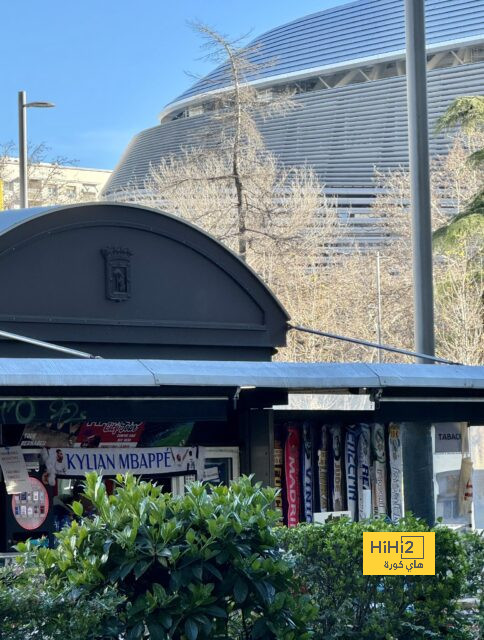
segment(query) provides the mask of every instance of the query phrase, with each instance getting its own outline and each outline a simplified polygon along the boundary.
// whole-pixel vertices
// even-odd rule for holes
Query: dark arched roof
[[[256,274],[231,251],[200,229],[172,215],[136,205],[105,202],[8,211],[0,213],[0,329],[78,347],[93,353],[115,357],[195,357],[221,359],[268,359],[276,347],[284,344],[288,315],[275,297]],[[19,355],[17,348],[4,342],[0,344],[0,355]]]

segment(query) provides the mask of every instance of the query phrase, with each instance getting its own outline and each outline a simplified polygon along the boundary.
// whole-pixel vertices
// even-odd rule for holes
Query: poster
[[[20,444],[23,448],[62,447],[72,447],[76,446],[77,440],[77,435],[83,423],[38,423],[40,424],[25,425]]]
[[[353,520],[356,521],[357,517],[358,498],[357,483],[357,451],[358,429],[356,426],[347,426],[345,436],[345,461],[346,483],[347,511],[349,511]]]
[[[127,420],[120,421],[62,423],[39,423],[25,426],[20,442],[21,446],[25,448],[62,447],[81,447],[94,448],[100,446],[152,447],[175,446],[187,446],[196,424],[192,421],[183,423],[171,422],[147,423]]]
[[[287,502],[287,527],[293,527],[299,525],[300,515],[300,437],[299,430],[295,427],[290,426],[287,430],[284,455],[285,459],[286,498]]]
[[[331,465],[330,482],[332,506],[332,511],[340,511],[344,510],[343,483],[343,476],[342,457],[343,453],[342,436],[342,430],[340,425],[332,425],[329,430],[330,431],[331,459]]]
[[[110,446],[129,447],[137,444],[144,430],[145,422],[127,421],[110,421],[108,422],[87,422],[82,424],[77,434],[76,443],[77,446],[92,448],[100,446]]]
[[[311,523],[313,519],[313,475],[312,452],[312,445],[310,424],[304,422],[303,427],[302,467],[303,481],[303,496],[304,518],[306,522]]]
[[[372,514],[371,503],[370,468],[371,464],[370,451],[370,427],[366,424],[360,424],[360,433],[358,439],[357,454],[358,470],[357,474],[358,490],[358,520],[370,518]]]
[[[319,483],[320,511],[324,512],[328,510],[328,437],[327,426],[323,425],[321,428],[320,439],[320,446],[318,450],[318,461]]]
[[[380,424],[373,424],[371,430],[372,457],[373,461],[371,469],[372,501],[373,514],[376,516],[388,513],[387,512],[386,470],[385,437],[384,426]]]
[[[2,447],[0,450],[0,466],[2,470],[6,487],[7,494],[15,494],[27,491],[30,491],[30,481],[24,457],[20,447]]]
[[[101,474],[111,475],[131,473],[135,475],[179,475],[184,472],[195,473],[201,478],[204,467],[204,448],[200,447],[125,448],[119,447],[108,448],[103,447],[94,449],[82,448],[61,448],[43,449],[41,456],[46,469],[43,475],[43,481],[53,486],[57,476],[82,477],[88,472],[95,471]]]
[[[403,501],[403,460],[402,449],[401,426],[395,423],[390,423],[388,429],[388,448],[389,462],[390,484],[390,516],[395,522],[404,516]]]

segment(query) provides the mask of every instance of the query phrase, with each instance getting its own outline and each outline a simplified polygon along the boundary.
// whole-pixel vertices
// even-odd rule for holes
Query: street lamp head
[[[30,102],[24,105],[24,107],[29,108],[29,107],[42,108],[50,108],[55,107],[55,104],[50,102],[34,101],[36,102]]]

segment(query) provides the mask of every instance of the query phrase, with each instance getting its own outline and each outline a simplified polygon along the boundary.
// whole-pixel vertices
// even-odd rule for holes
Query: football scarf
[[[346,490],[347,508],[350,512],[352,519],[356,521],[357,515],[358,498],[357,485],[357,449],[358,429],[354,426],[348,426],[345,431],[345,458]]]
[[[304,518],[306,522],[311,523],[313,519],[313,475],[312,452],[311,430],[308,423],[304,423],[303,428],[302,466],[303,488],[303,494],[304,498],[303,502],[304,512]]]
[[[277,509],[283,510],[283,499],[282,495],[283,481],[283,454],[282,443],[279,438],[274,440],[274,486],[280,491],[275,501],[275,505]]]
[[[358,472],[358,519],[361,520],[371,517],[372,513],[371,505],[370,470],[371,461],[370,456],[370,427],[366,424],[361,424],[357,450]]]
[[[343,498],[342,475],[342,430],[340,425],[332,425],[330,429],[331,459],[331,466],[330,483],[331,489],[332,511],[340,511],[344,509]]]
[[[383,425],[379,424],[373,424],[371,430],[372,455],[373,461],[372,465],[371,484],[372,482],[373,514],[376,516],[387,513],[386,476],[385,434]]]
[[[390,517],[395,521],[403,517],[403,489],[402,485],[403,475],[403,464],[401,434],[401,426],[391,422],[388,428],[388,449],[389,461],[390,483]]]
[[[318,461],[319,483],[320,511],[324,512],[328,510],[328,439],[327,428],[324,424],[321,428],[320,441],[320,446],[318,450]]]
[[[286,490],[287,512],[287,527],[293,527],[299,524],[300,514],[300,467],[299,463],[300,457],[300,434],[297,428],[290,426],[287,430],[284,455],[285,459],[285,474]]]

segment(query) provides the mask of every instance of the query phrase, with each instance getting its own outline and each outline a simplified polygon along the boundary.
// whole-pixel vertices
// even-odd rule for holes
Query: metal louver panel
[[[288,114],[261,121],[259,126],[269,149],[288,165],[311,165],[329,190],[346,186],[371,188],[373,184],[374,167],[384,170],[406,165],[408,161],[407,146],[406,95],[405,77],[394,77],[388,79],[334,89],[300,94],[295,98],[302,108],[293,110]],[[134,187],[141,188],[149,173],[150,165],[156,166],[162,158],[179,152],[181,148],[204,144],[209,117],[205,114],[197,117],[169,121],[139,133],[131,142],[104,190],[104,197],[114,198],[116,193]],[[484,85],[484,63],[430,71],[428,88],[430,131],[438,117],[455,97],[464,94],[478,94]],[[445,153],[447,146],[447,137],[431,135],[430,149],[433,155]]]

